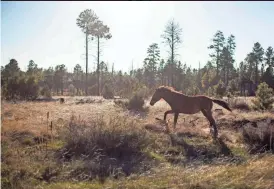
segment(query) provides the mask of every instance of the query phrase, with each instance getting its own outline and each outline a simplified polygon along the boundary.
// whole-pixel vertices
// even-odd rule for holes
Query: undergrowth
[[[76,166],[70,176],[79,180],[93,179],[99,176],[102,179],[109,176],[118,177],[118,175],[128,175],[134,172],[141,172],[145,171],[151,167],[150,163],[151,161],[150,157],[143,151],[153,144],[153,138],[147,131],[143,130],[135,120],[117,116],[118,117],[112,117],[108,120],[100,117],[90,122],[86,123],[73,117],[72,118],[68,126],[62,131],[61,135],[65,143],[64,147],[58,152],[58,156],[63,162],[70,161],[81,160],[82,163],[77,167]]]
[[[29,129],[12,131],[7,129],[1,136],[2,153],[1,158],[1,188],[17,189],[30,188],[118,188],[184,188],[188,189],[199,188],[232,188],[236,189],[243,188],[269,188],[273,182],[274,169],[273,164],[273,154],[269,153],[259,154],[249,154],[243,145],[252,144],[266,147],[268,139],[264,139],[264,136],[272,136],[269,129],[263,130],[259,124],[257,131],[253,135],[253,130],[248,131],[248,127],[243,126],[248,134],[243,141],[228,142],[221,140],[214,141],[210,137],[198,134],[195,129],[189,128],[192,132],[180,131],[176,134],[156,133],[144,129],[144,120],[128,117],[117,109],[117,115],[110,113],[102,117],[95,117],[82,119],[71,116],[71,120],[64,121],[63,126],[56,131],[53,138],[43,133],[38,136]],[[229,133],[236,132],[232,131],[232,123],[226,125],[225,129],[231,129]],[[5,127],[10,127],[6,119]],[[52,121],[55,125],[57,117]],[[236,133],[240,136],[241,132]]]

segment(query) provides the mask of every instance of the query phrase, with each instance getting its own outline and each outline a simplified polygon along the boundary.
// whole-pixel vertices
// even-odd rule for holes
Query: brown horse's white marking
[[[215,139],[218,135],[218,133],[215,121],[212,115],[212,112],[213,102],[216,103],[221,106],[230,111],[232,111],[229,107],[227,103],[225,101],[214,99],[212,99],[206,96],[188,96],[183,94],[183,93],[176,91],[171,87],[165,86],[159,86],[161,87],[157,88],[150,102],[151,107],[152,106],[158,101],[162,98],[163,99],[170,105],[171,109],[171,110],[166,111],[164,114],[164,120],[166,120],[167,114],[175,113],[174,114],[174,128],[175,128],[179,114],[179,113],[188,114],[193,114],[197,113],[201,111],[206,118],[207,118],[210,124],[210,126],[212,126],[214,130],[214,131],[213,135]]]

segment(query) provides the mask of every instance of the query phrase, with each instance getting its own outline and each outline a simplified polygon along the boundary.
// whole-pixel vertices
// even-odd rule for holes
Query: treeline
[[[83,69],[79,64],[75,65],[73,73],[68,72],[66,66],[63,64],[58,65],[54,68],[42,69],[32,60],[29,61],[27,71],[23,71],[18,67],[18,63],[15,59],[11,59],[5,67],[1,66],[1,93],[3,98],[10,99],[34,99],[41,95],[50,97],[52,95],[95,95],[102,94],[106,92],[123,97],[130,97],[134,92],[142,90],[145,95],[149,95],[158,85],[167,85],[172,86],[177,90],[189,95],[205,94],[210,96],[217,95],[222,96],[226,94],[239,95],[254,95],[257,87],[259,83],[265,82],[272,88],[274,88],[274,56],[273,47],[267,47],[266,51],[258,42],[252,47],[246,57],[242,62],[238,63],[239,67],[235,66],[234,54],[236,46],[235,38],[232,34],[226,38],[221,31],[217,31],[212,40],[208,48],[210,50],[209,59],[205,65],[201,68],[193,68],[185,63],[180,62],[177,57],[179,44],[181,43],[182,31],[179,25],[174,20],[170,20],[166,26],[162,36],[162,38],[167,45],[169,56],[167,60],[161,58],[160,51],[157,43],[152,43],[147,50],[147,55],[144,59],[142,68],[132,69],[128,74],[121,71],[115,71],[113,63],[110,68],[103,60],[98,64],[96,71],[89,73],[84,73]]]

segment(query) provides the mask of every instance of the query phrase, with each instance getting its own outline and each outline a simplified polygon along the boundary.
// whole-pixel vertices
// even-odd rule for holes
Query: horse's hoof
[[[210,133],[214,139],[217,139],[218,135],[218,132],[216,131],[212,128],[210,128]]]

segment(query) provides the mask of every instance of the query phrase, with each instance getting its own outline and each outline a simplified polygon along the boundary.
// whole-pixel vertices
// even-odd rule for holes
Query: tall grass
[[[251,109],[245,99],[234,97],[232,97],[228,98],[228,100],[229,105],[232,109],[236,109],[240,110],[249,111]]]
[[[99,117],[87,123],[80,120],[73,116],[68,126],[60,133],[65,143],[65,144],[58,154],[59,158],[64,162],[68,161],[81,160],[82,164],[75,168],[71,176],[78,178],[79,180],[84,179],[92,179],[98,176],[102,178],[112,175],[116,177],[121,174],[124,175],[128,175],[133,172],[143,171],[149,168],[150,157],[144,152],[154,141],[151,134],[141,128],[139,124],[134,120],[119,116],[110,117],[109,119],[104,119],[104,117]],[[145,161],[147,165],[143,165]],[[83,172],[85,176],[82,178]]]

